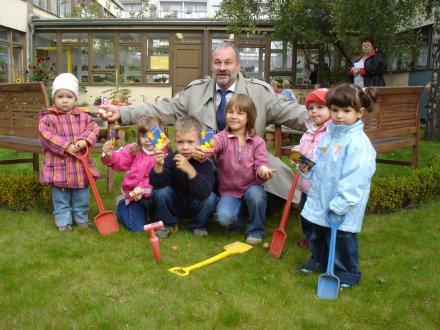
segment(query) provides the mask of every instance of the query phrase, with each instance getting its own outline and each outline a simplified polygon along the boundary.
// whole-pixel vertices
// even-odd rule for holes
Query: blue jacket
[[[364,124],[359,120],[351,126],[337,126],[331,122],[327,122],[328,133],[324,135],[319,146],[314,160],[317,164],[307,173],[302,175],[307,178],[313,178],[312,185],[308,193],[307,201],[301,214],[306,219],[321,226],[329,227],[326,217],[326,213],[329,209],[339,215],[346,217],[339,230],[353,233],[360,232],[370,190],[371,180],[376,168],[376,153],[369,139],[363,130]]]

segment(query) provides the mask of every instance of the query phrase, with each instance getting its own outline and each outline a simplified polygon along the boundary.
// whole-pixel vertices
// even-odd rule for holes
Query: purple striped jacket
[[[40,173],[40,182],[45,185],[52,185],[61,188],[82,188],[88,185],[88,182],[84,168],[80,160],[64,151],[69,144],[73,144],[78,140],[83,139],[87,141],[89,146],[93,146],[97,140],[100,128],[89,114],[82,112],[79,108],[75,108],[70,112],[64,112],[54,106],[51,108],[40,112],[39,121],[40,140],[42,144],[44,157],[42,169]],[[97,179],[99,172],[90,155],[88,158],[88,164],[93,176]]]

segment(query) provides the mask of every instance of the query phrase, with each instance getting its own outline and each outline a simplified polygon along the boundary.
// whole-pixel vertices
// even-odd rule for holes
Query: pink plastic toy
[[[155,230],[163,227],[164,225],[162,221],[158,221],[158,222],[153,223],[144,226],[144,232],[148,232],[149,231],[151,232],[151,236],[150,241],[153,251],[153,252],[158,263],[160,262],[160,253],[159,240],[156,235]]]

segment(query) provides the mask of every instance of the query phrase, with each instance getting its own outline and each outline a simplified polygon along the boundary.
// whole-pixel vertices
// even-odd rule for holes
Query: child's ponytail
[[[363,96],[359,95],[362,107],[364,107],[367,111],[368,112],[373,112],[374,110],[375,104],[377,100],[377,92],[376,88],[372,87],[367,87],[362,89]]]

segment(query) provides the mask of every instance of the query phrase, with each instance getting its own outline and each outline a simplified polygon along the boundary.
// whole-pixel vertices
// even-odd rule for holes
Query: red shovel
[[[279,227],[279,228],[274,231],[271,243],[270,250],[270,254],[275,258],[280,258],[287,238],[287,235],[285,231],[286,226],[288,217],[290,212],[292,201],[296,187],[299,176],[299,171],[297,171],[294,177],[288,196]]]
[[[83,165],[91,188],[97,204],[99,209],[99,214],[95,216],[94,220],[99,233],[105,236],[112,233],[118,232],[119,228],[115,215],[112,211],[105,211],[104,207],[97,188],[96,184],[89,167],[87,159],[89,154],[89,149],[87,145],[84,154],[76,154],[75,156],[81,161]]]

